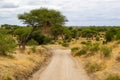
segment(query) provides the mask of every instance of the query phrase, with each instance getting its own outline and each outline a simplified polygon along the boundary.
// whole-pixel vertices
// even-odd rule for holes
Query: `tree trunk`
[[[32,34],[36,28],[37,27],[33,27],[32,31],[21,41],[20,45],[21,45],[24,50],[25,48],[25,46],[28,39]]]

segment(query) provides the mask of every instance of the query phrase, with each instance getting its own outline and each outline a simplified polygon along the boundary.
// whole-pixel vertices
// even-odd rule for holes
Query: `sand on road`
[[[71,51],[72,50],[67,49],[69,50],[64,50],[57,48],[53,48],[53,56],[51,60],[51,61],[47,67],[46,65],[46,68],[42,71],[38,71],[35,75],[34,74],[30,80],[90,80],[83,68],[82,65],[83,64],[81,64],[70,55]]]

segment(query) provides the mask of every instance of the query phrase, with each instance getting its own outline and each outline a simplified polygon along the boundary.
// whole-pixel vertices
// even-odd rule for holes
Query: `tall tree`
[[[54,40],[57,40],[60,36],[63,40],[64,31],[64,27],[62,26],[54,26],[56,27],[52,27],[51,30],[51,35],[53,36]]]
[[[52,9],[42,8],[41,8],[39,9],[32,10],[28,13],[26,13],[18,15],[18,18],[24,22],[24,24],[27,24],[28,26],[32,26],[33,28],[29,34],[22,40],[20,44],[24,47],[22,48],[25,48],[26,42],[27,40],[37,28],[40,28],[44,30],[41,30],[47,34],[49,34],[49,32],[52,26],[60,26],[65,25],[63,24],[67,21],[65,17],[66,16],[64,16],[58,11]]]

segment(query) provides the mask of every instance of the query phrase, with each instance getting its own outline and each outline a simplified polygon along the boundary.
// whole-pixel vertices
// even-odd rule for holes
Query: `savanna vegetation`
[[[93,79],[91,80],[119,80],[120,74],[119,67],[120,67],[119,63],[120,49],[120,41],[119,37],[120,27],[101,27],[93,26],[95,27],[90,27],[80,28],[82,33],[78,40],[73,39],[73,41],[69,44],[73,46],[70,46],[72,51],[72,55],[77,58],[77,59],[81,61],[82,59],[84,67],[89,76]]]
[[[57,26],[58,27],[62,27],[67,20],[66,19],[60,12],[52,9],[41,8],[39,9],[31,10],[30,12],[21,14],[18,15],[18,19],[20,19],[26,26],[11,25],[7,24],[1,25],[0,30],[0,61],[0,80],[24,80],[28,79],[31,74],[32,74],[42,66],[45,65],[51,55],[52,55],[45,46],[40,46],[43,45],[52,43],[53,37],[51,30]]]
[[[4,56],[5,60],[3,60],[6,64],[2,64],[2,60],[0,62],[0,66],[4,67],[5,65],[10,66],[16,64],[27,66],[25,69],[29,66],[26,65],[21,63],[16,63],[14,60],[14,63],[10,63],[10,65],[6,65],[8,64],[4,61],[11,59],[7,57],[9,56],[13,57],[12,58],[12,59],[16,58],[19,62],[21,62],[20,59],[22,59],[15,56],[23,54],[21,55],[28,56],[23,58],[24,62],[28,62],[28,58],[33,62],[40,63],[36,61],[38,60],[41,63],[44,62],[45,58],[48,54],[40,54],[45,52],[40,50],[42,49],[39,49],[40,45],[44,45],[53,44],[62,45],[62,46],[71,48],[72,52],[72,56],[76,57],[79,61],[80,58],[84,63],[83,63],[85,68],[89,75],[94,79],[91,80],[120,80],[120,72],[118,68],[120,67],[120,39],[120,27],[118,26],[83,26],[85,27],[77,26],[67,26],[63,25],[68,21],[64,15],[63,15],[58,11],[51,9],[42,8],[38,9],[32,10],[30,12],[21,14],[18,15],[18,19],[20,19],[26,26],[11,25],[7,24],[1,25],[0,30],[0,60],[1,60]],[[18,77],[14,77],[15,75],[10,73],[5,76],[0,77],[0,79],[5,80],[14,80],[14,79],[18,80]],[[32,54],[34,53],[38,53],[42,57],[41,62],[39,59],[36,54]],[[116,71],[110,71],[115,67]],[[32,63],[28,65],[34,64],[34,69],[36,64]],[[8,69],[9,71],[13,69],[9,68]],[[4,74],[0,73],[0,76]],[[21,54],[16,54],[19,52]],[[22,74],[23,76],[26,74]],[[103,75],[106,74],[107,72],[107,75]],[[34,56],[34,58],[31,57]],[[18,68],[20,67],[19,65]]]

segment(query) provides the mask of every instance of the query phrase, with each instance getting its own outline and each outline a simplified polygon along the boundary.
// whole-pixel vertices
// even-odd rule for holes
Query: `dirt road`
[[[85,72],[83,68],[79,62],[74,59],[73,58],[70,54],[71,52],[71,50],[64,50],[57,48],[59,49],[55,49],[54,47],[53,52],[54,54],[51,61],[47,67],[43,70],[41,71],[42,70],[38,71],[35,75],[33,75],[32,79],[29,80],[90,80],[86,73]]]

